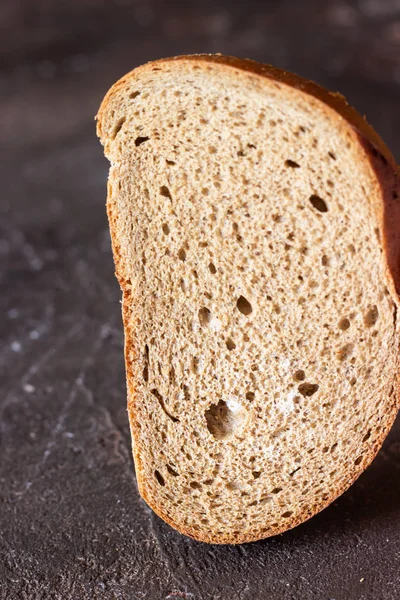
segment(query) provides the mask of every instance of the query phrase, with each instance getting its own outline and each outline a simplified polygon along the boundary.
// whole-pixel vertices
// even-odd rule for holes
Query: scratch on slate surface
[[[88,370],[92,363],[94,358],[101,348],[105,338],[104,333],[104,323],[99,329],[99,331],[93,343],[89,353],[84,360],[71,387],[66,401],[64,404],[61,412],[51,435],[47,443],[41,459],[35,466],[34,471],[33,478],[25,484],[23,489],[16,493],[17,496],[22,497],[30,490],[37,479],[40,478],[41,473],[56,446],[57,440],[60,434],[64,431],[65,423],[71,408],[75,401],[80,390],[85,384],[85,378]]]
[[[76,333],[82,329],[82,325],[83,319],[79,322],[74,324],[61,339],[37,360],[33,362],[18,381],[18,389],[29,383],[30,378],[34,375],[38,374],[43,367],[61,350],[70,339],[74,337]],[[4,412],[4,411],[12,400],[14,396],[16,387],[12,387],[6,395],[4,400],[0,406],[0,421]]]
[[[27,240],[25,235],[22,230],[14,226],[9,223],[8,228],[10,234],[10,238],[15,247],[19,248],[28,265],[32,271],[40,271],[43,267],[43,260],[39,256],[34,248]]]

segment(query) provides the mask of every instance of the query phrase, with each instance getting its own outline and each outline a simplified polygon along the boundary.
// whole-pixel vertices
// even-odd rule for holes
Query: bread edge
[[[129,72],[112,86],[103,100],[96,116],[97,124],[97,133],[105,149],[107,142],[102,133],[102,120],[112,99],[125,85],[129,80],[138,78],[145,70],[160,67],[171,62],[189,61],[209,62],[236,69],[288,85],[318,99],[332,109],[350,125],[371,167],[376,175],[382,194],[383,221],[382,225],[383,237],[381,243],[385,252],[389,278],[393,283],[392,295],[399,306],[400,282],[400,170],[393,156],[387,146],[365,119],[354,108],[349,105],[343,95],[331,92],[313,82],[286,71],[251,60],[219,55],[198,54],[173,57],[150,62]],[[167,523],[179,532],[197,541],[215,544],[238,544],[256,541],[280,534],[302,524],[327,507],[350,487],[373,461],[380,449],[393,424],[400,406],[400,373],[397,374],[398,384],[397,401],[393,403],[386,417],[387,426],[376,441],[370,453],[365,456],[359,467],[359,471],[327,500],[313,506],[307,514],[292,520],[288,520],[283,526],[270,530],[267,535],[263,531],[258,534],[250,533],[239,536],[231,535],[219,536],[212,533],[208,535],[177,523],[165,514],[152,495],[147,493],[143,468],[139,449],[135,441],[138,437],[135,430],[135,423],[131,411],[135,390],[133,378],[130,374],[129,364],[134,358],[134,335],[129,325],[132,311],[130,304],[131,284],[124,274],[124,268],[115,233],[115,219],[110,201],[111,195],[111,175],[108,183],[107,212],[110,227],[112,248],[117,277],[123,294],[122,305],[122,313],[125,341],[125,358],[128,399],[128,412],[132,438],[134,460],[139,493],[154,512]]]

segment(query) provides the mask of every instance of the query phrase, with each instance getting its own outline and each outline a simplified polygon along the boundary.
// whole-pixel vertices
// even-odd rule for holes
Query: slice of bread
[[[399,330],[396,318],[400,285],[400,194],[398,168],[388,149],[366,121],[339,96],[286,72],[246,60],[199,55],[154,62],[132,71],[110,89],[97,115],[99,135],[111,164],[107,205],[117,276],[122,288],[129,415],[139,492],[159,516],[186,535],[210,543],[241,543],[271,536],[296,526],[327,506],[349,486],[373,460],[393,422],[398,408]]]

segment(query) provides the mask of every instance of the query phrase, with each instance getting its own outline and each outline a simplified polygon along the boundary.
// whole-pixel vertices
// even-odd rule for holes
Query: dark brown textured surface
[[[103,94],[118,77],[141,62],[167,55],[205,51],[250,56],[296,72],[343,93],[367,117],[400,160],[400,4],[397,0],[246,2],[163,3],[159,0],[144,2],[85,0],[74,2],[27,1],[1,3],[0,140],[1,147],[0,256],[0,390],[0,599],[83,598],[214,599],[329,600],[394,600],[400,597],[400,427],[399,420],[373,465],[341,499],[310,522],[282,536],[242,547],[209,547],[180,536],[154,516],[137,495],[133,474],[125,399],[119,291],[114,278],[104,206],[107,165],[95,136],[93,118]]]

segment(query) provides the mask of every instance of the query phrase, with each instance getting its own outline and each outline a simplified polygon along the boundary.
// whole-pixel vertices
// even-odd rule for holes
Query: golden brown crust
[[[359,113],[349,105],[341,94],[330,92],[316,84],[295,75],[268,65],[264,65],[251,60],[218,55],[191,55],[165,59],[149,63],[127,74],[112,87],[104,98],[97,115],[97,132],[107,152],[107,140],[103,130],[103,123],[109,104],[130,79],[135,79],[146,70],[172,62],[186,61],[209,62],[274,80],[292,87],[317,98],[331,108],[350,125],[375,173],[382,193],[383,208],[383,246],[386,252],[388,269],[393,281],[393,291],[400,295],[400,178],[399,169],[390,151],[375,131]],[[131,321],[131,282],[124,276],[124,267],[115,234],[116,227],[112,199],[112,185],[108,187],[107,207],[116,272],[123,294],[122,311],[125,335],[125,360],[129,403],[128,410],[134,444],[133,449],[139,490],[142,497],[158,516],[181,533],[199,541],[216,544],[236,544],[254,541],[278,534],[295,527],[304,522],[328,506],[339,496],[347,490],[374,459],[389,431],[399,408],[400,390],[387,415],[386,426],[372,448],[369,455],[365,455],[357,473],[332,494],[329,499],[311,507],[307,513],[298,518],[288,521],[279,528],[271,528],[268,532],[248,533],[241,536],[217,536],[210,532],[208,536],[192,528],[175,522],[163,513],[162,509],[148,492],[141,462],[140,448],[134,443],[137,439],[134,403],[135,394],[134,383],[130,366],[135,358],[135,354]]]

